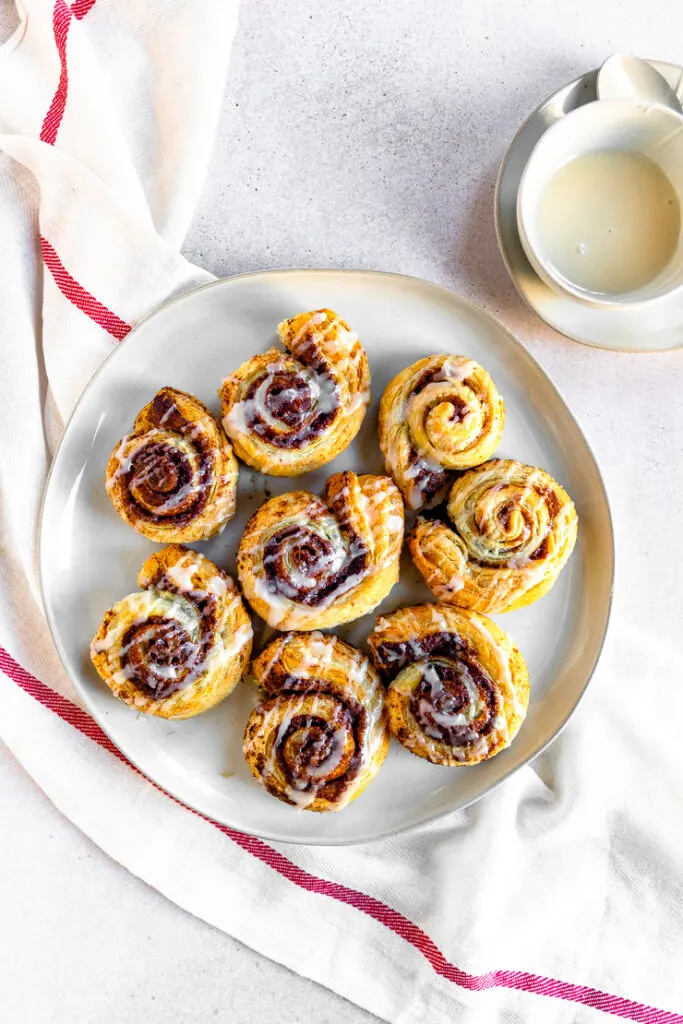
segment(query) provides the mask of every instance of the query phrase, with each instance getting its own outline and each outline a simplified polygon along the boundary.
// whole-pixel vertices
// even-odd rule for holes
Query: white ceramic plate
[[[563,295],[551,288],[536,274],[523,249],[517,225],[517,194],[523,170],[535,145],[549,127],[575,109],[596,99],[597,68],[559,90],[535,110],[516,134],[503,160],[496,185],[495,206],[496,227],[500,249],[508,271],[521,297],[546,323],[569,338],[597,347],[630,351],[655,351],[683,347],[683,303],[674,295],[654,311],[650,308],[624,310],[593,307],[568,294]],[[678,65],[652,61],[653,66],[661,73],[683,101],[683,69]]]
[[[285,271],[249,275],[218,282],[168,304],[145,321],[116,349],[87,388],[67,428],[46,488],[41,527],[41,559],[44,600],[54,639],[66,669],[92,715],[127,757],[155,782],[183,802],[218,821],[267,838],[304,843],[339,844],[364,841],[397,832],[472,803],[535,755],[558,734],[586,688],[600,651],[608,619],[613,573],[613,546],[609,510],[600,474],[584,437],[556,389],[527,351],[494,318],[452,293],[417,279],[373,273],[333,271]],[[89,643],[107,606],[136,589],[136,573],[154,546],[119,520],[104,490],[107,457],[118,439],[129,431],[137,412],[165,384],[192,392],[218,412],[217,389],[224,377],[248,356],[273,344],[275,324],[294,313],[323,306],[337,310],[358,332],[370,359],[374,403],[354,444],[324,469],[294,480],[270,478],[241,467],[237,517],[217,539],[195,546],[234,575],[236,547],[247,518],[266,496],[300,487],[319,492],[328,474],[346,467],[362,472],[383,472],[376,434],[376,405],[389,378],[417,359],[442,351],[466,354],[481,362],[491,373],[506,402],[507,422],[499,454],[539,465],[556,477],[574,498],[581,520],[576,551],[551,593],[530,608],[497,617],[525,655],[533,682],[528,717],[511,749],[477,767],[449,769],[431,765],[393,744],[385,764],[365,794],[340,813],[321,815],[295,809],[272,798],[254,781],[241,756],[242,733],[256,693],[252,683],[242,683],[220,707],[188,721],[170,722],[138,714],[114,698],[89,663]],[[431,599],[405,554],[402,577],[380,610]],[[373,615],[335,631],[353,643],[361,644],[373,626]],[[257,652],[264,627],[255,623]]]

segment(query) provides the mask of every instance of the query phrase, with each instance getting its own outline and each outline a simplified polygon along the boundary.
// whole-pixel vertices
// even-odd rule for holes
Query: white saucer
[[[537,108],[517,132],[503,160],[497,180],[495,196],[495,215],[498,243],[508,271],[522,298],[546,323],[565,336],[586,344],[602,348],[629,351],[656,351],[683,347],[683,303],[676,297],[660,305],[655,316],[653,309],[621,310],[593,308],[569,295],[563,296],[549,288],[534,271],[523,250],[517,227],[516,202],[521,175],[534,146],[548,128],[573,110],[596,99],[597,68],[557,91]],[[683,101],[683,68],[677,65],[651,61],[652,65],[664,76]]]

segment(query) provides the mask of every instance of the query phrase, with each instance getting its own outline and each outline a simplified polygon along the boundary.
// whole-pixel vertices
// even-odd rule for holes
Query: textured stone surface
[[[2,983],[0,987],[0,1020],[5,1024],[143,1024],[298,1024],[312,1019],[317,1024],[369,1024],[377,1019],[345,1000],[257,954],[221,932],[185,913],[103,854],[52,806],[5,747],[0,743],[0,951]]]

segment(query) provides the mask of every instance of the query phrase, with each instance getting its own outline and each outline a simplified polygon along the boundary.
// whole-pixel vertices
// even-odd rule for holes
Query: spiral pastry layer
[[[550,589],[572,553],[577,536],[578,518],[572,501],[560,485],[542,470],[513,460],[493,460],[462,475],[452,486],[448,503],[448,515],[452,524],[420,517],[408,536],[408,545],[415,563],[434,595],[441,601],[478,611],[501,612],[531,604]]]
[[[360,476],[348,471],[335,474],[328,478],[322,499],[307,491],[290,492],[270,499],[261,506],[248,522],[238,550],[238,576],[245,596],[256,612],[272,626],[283,631],[290,629],[308,630],[331,627],[357,618],[374,608],[388,593],[398,578],[404,524],[403,505],[398,490],[388,478],[369,475]]]
[[[328,308],[301,314],[280,324],[277,331],[287,352],[272,349],[245,362],[224,381],[220,391],[225,431],[232,441],[238,456],[245,462],[264,473],[281,476],[295,476],[323,466],[346,448],[357,433],[370,400],[370,374],[366,354],[357,336],[342,319]]]
[[[454,472],[481,464],[493,454],[501,440],[505,418],[503,401],[486,370],[472,360],[456,355],[436,355],[418,361],[397,375],[386,388],[381,399],[379,415],[379,439],[387,470],[400,489],[409,508],[419,509],[441,495],[452,481]]]
[[[238,467],[232,449],[218,421],[196,396],[165,386],[138,415],[132,432],[120,441],[110,456],[106,473],[106,488],[112,503],[122,519],[144,536],[160,543],[196,541],[209,538],[220,532],[235,512]]]
[[[252,636],[251,623],[233,580],[201,554],[173,544],[151,555],[144,563],[138,576],[139,591],[124,598],[107,611],[91,645],[91,658],[99,674],[115,695],[136,710],[169,719],[188,718],[213,707],[229,694],[246,670],[251,652]]]
[[[256,682],[262,689],[262,699],[250,716],[244,736],[244,755],[253,774],[272,795],[299,808],[315,811],[338,811],[356,798],[375,776],[385,758],[389,743],[382,685],[369,660],[353,647],[331,635],[315,632],[285,634],[270,643],[252,665]]]
[[[508,746],[517,734],[526,714],[529,695],[529,680],[524,660],[507,635],[491,620],[482,615],[442,605],[429,604],[402,609],[379,619],[368,641],[375,665],[389,683],[385,701],[391,733],[409,751],[435,764],[447,766],[473,765],[492,757]]]

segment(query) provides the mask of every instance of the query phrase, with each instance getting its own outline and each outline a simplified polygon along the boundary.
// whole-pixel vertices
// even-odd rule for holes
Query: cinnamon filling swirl
[[[266,771],[266,786],[274,764],[267,770],[267,761],[275,761],[290,788],[286,793],[291,802],[305,802],[306,795],[333,803],[341,800],[360,770],[362,741],[358,734],[359,723],[363,721],[362,709],[353,710],[334,700],[333,717],[325,718],[315,714],[298,714],[296,710],[299,699],[298,693],[285,693],[262,704],[259,711],[266,716],[272,712],[284,716],[268,758],[262,756],[258,758],[257,766],[261,772]],[[309,681],[305,692],[315,693]],[[324,693],[325,684],[319,681],[318,685]],[[331,702],[329,696],[324,703]]]
[[[152,442],[141,446],[133,455],[127,475],[127,488],[130,498],[146,516],[158,521],[171,517],[181,525],[196,517],[205,507],[208,497],[208,486],[213,460],[209,453],[201,464],[186,453],[167,442]]]
[[[292,449],[300,448],[324,431],[341,412],[338,388],[328,375],[318,370],[291,370],[283,366],[270,368],[251,381],[240,404],[246,427],[263,440],[277,447]]]
[[[307,525],[292,524],[273,534],[265,545],[263,563],[270,590],[298,603],[313,606],[322,605],[332,596],[360,581],[367,573],[370,562],[370,552],[359,536],[352,534],[348,548],[340,546],[334,539],[315,529],[314,523]]]
[[[133,680],[139,688],[156,700],[164,699],[188,683],[197,665],[202,659],[202,645],[197,643],[181,623],[174,619],[150,615],[143,623],[133,624],[122,637],[122,649],[121,664],[127,678]]]
[[[498,692],[492,681],[477,662],[471,658],[461,656],[458,661],[450,662],[429,661],[424,668],[423,677],[411,700],[411,710],[427,735],[436,740],[457,747],[473,744],[492,731],[500,703]]]

